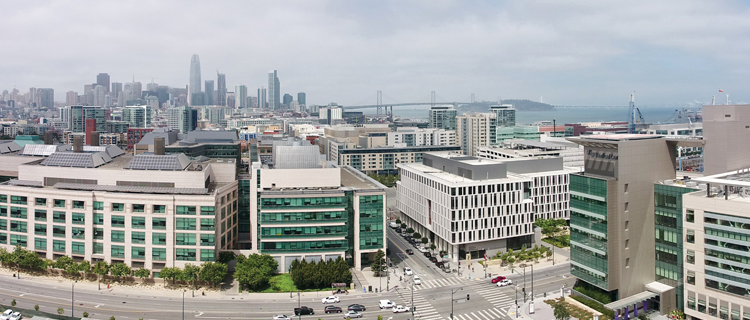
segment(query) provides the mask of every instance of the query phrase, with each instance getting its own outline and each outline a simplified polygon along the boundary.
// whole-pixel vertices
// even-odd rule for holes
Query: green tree
[[[403,222],[399,219],[396,219],[395,223],[396,221],[396,224],[400,224]]]
[[[99,281],[100,281],[102,277],[108,274],[110,266],[108,265],[106,261],[102,260],[97,262],[94,266],[92,270],[93,273],[97,275],[98,282]]]
[[[422,236],[421,241],[423,244],[427,244],[429,241],[429,239],[425,237],[423,237]]]
[[[183,273],[183,280],[187,281],[192,284],[193,288],[195,288],[201,268],[200,266],[193,265],[189,263],[185,265]]]
[[[200,271],[199,276],[202,281],[206,281],[211,283],[212,287],[221,283],[225,278],[228,272],[228,269],[226,264],[218,262],[206,262],[203,263]]]
[[[79,264],[74,261],[72,263],[68,264],[66,268],[65,269],[65,273],[73,277],[75,277],[79,275],[80,273],[79,268]]]
[[[246,286],[251,290],[257,291],[267,286],[271,277],[276,271],[279,263],[268,254],[252,254],[246,258],[238,257],[238,262],[235,268],[235,279],[242,285]]]
[[[85,280],[87,274],[90,272],[92,267],[90,262],[86,260],[83,261],[78,264],[78,270],[81,272],[83,272],[83,276]]]
[[[416,232],[414,232],[412,236],[415,239],[421,239],[422,237],[422,235],[420,233]]]
[[[404,223],[401,223],[400,226],[402,229],[406,229],[407,227],[408,226]]]
[[[413,228],[407,228],[407,231],[406,229],[407,234],[411,234],[415,232],[414,231]]]
[[[74,263],[73,259],[67,256],[61,256],[55,260],[55,263],[54,268],[62,270],[66,270],[70,264]]]
[[[219,257],[218,261],[224,264],[228,264],[228,263],[236,258],[236,256],[234,252],[230,251],[222,251],[220,252],[219,253]]]
[[[126,276],[130,276],[132,273],[132,269],[124,263],[120,262],[113,264],[111,268],[110,273],[119,281],[121,277]]]
[[[60,307],[57,309],[57,311],[58,315],[62,315],[64,313],[64,309]]]
[[[555,318],[555,320],[569,320],[571,317],[570,313],[566,308],[564,303],[559,303],[555,305],[553,313]]]
[[[34,306],[35,311],[39,311],[39,305],[38,304]]]
[[[372,271],[374,272],[374,276],[378,277],[382,276],[387,267],[384,260],[385,255],[383,251],[379,249],[374,256],[371,266]]]
[[[149,277],[151,273],[149,269],[146,269],[142,268],[137,270],[134,272],[135,277],[141,278],[143,283],[146,277],[147,278]]]
[[[178,267],[166,267],[161,270],[161,271],[159,276],[167,281],[172,280],[172,284],[174,285],[176,280],[181,279],[182,279],[182,271],[183,270]],[[166,283],[165,281],[165,285],[166,287]]]
[[[15,307],[17,303],[15,299],[13,299],[11,303],[12,306]]]
[[[83,316],[84,318],[88,318],[89,317],[89,313],[87,312],[83,312]]]

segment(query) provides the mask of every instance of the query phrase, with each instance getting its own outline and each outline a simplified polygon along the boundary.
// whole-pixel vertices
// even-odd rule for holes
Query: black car
[[[314,310],[305,306],[301,306],[300,308],[294,308],[294,314],[297,315],[314,315]]]
[[[326,306],[325,309],[325,313],[341,313],[342,311],[343,310],[339,307],[335,306]]]
[[[435,263],[439,262],[438,261],[436,257],[431,257],[429,258],[431,262]]]
[[[395,228],[395,230],[397,233],[401,233],[402,231],[403,230],[399,227]]]
[[[358,304],[353,304],[348,306],[348,310],[352,311],[363,312],[361,311],[366,311],[366,307],[362,305]]]
[[[441,261],[437,261],[436,263],[435,261],[435,265],[439,268],[443,268],[444,264],[445,263]]]
[[[424,252],[424,256],[428,258],[430,258],[433,256],[428,252]]]
[[[413,255],[414,253],[415,252],[411,249],[407,249],[405,250],[408,255]]]

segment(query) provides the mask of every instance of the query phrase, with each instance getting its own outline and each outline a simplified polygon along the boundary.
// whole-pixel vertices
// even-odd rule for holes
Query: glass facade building
[[[608,276],[607,233],[607,180],[581,175],[571,174],[570,179],[570,207],[571,215],[570,219],[571,235],[571,274],[584,281],[605,291],[609,292]]]
[[[683,219],[682,195],[696,190],[679,185],[673,185],[655,184],[654,188],[655,222],[655,279],[660,282],[676,288],[675,292],[677,309],[684,309],[683,280],[683,268]]]

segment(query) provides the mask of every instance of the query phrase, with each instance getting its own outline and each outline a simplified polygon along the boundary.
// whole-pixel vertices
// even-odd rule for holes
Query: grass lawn
[[[257,291],[255,292],[268,293],[291,292],[296,292],[297,288],[291,279],[289,273],[279,274],[272,277],[269,282],[269,286],[263,290]],[[301,292],[329,291],[332,289],[328,288],[323,288],[321,289],[313,289],[301,290]]]
[[[558,298],[560,299],[548,300],[543,301],[554,308],[557,304],[563,304],[570,314],[571,316],[580,320],[593,320],[593,315],[590,313],[572,305],[566,302],[562,298]],[[599,316],[599,320],[612,320],[608,315]]]
[[[546,242],[555,246],[559,248],[564,248],[569,247],[570,239],[570,235],[564,235],[557,238],[561,239],[565,239],[562,241],[557,240],[559,239],[547,238],[542,239],[542,241]]]

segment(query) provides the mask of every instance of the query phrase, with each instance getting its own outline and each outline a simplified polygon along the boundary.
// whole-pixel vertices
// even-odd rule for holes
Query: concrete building
[[[460,146],[432,146],[410,147],[392,147],[370,148],[358,148],[358,145],[346,142],[341,143],[334,141],[329,141],[329,149],[328,160],[343,165],[351,166],[356,169],[369,174],[374,173],[396,173],[398,164],[407,163],[421,163],[423,156],[426,152],[451,151],[455,152],[460,151]]]
[[[713,175],[746,168],[750,166],[750,129],[750,105],[705,105],[703,109],[703,117],[704,139],[706,143],[704,150],[704,174]]]
[[[483,147],[478,150],[478,156],[483,158],[494,159],[501,159],[531,157],[562,157],[564,166],[571,167],[582,168],[584,163],[584,153],[583,147],[560,138],[545,138],[545,141],[535,141],[520,139],[503,140],[499,146],[493,146]]]
[[[457,111],[451,106],[432,106],[429,111],[428,120],[429,118],[429,128],[435,128],[449,130],[457,130],[457,121],[456,123]]]
[[[457,145],[456,130],[447,130],[435,128],[425,129],[421,129],[414,127],[398,127],[395,132],[391,132],[387,134],[386,145],[393,146],[397,146],[410,147],[414,146]]]
[[[128,106],[122,109],[122,121],[127,122],[130,128],[147,128],[151,126],[152,114],[152,110],[151,106]]]
[[[495,138],[495,129],[493,125],[495,113],[470,113],[457,117],[457,130],[458,143],[461,147],[465,155],[477,156],[479,148],[491,145]]]

